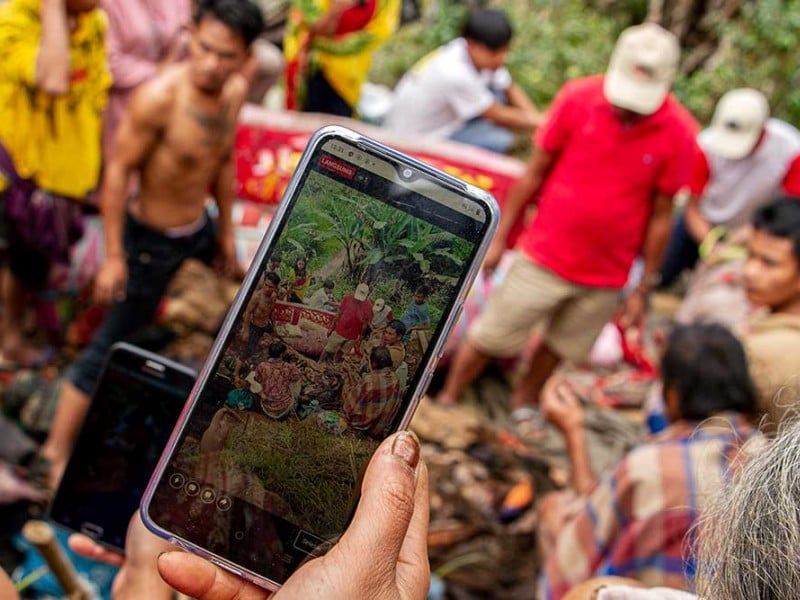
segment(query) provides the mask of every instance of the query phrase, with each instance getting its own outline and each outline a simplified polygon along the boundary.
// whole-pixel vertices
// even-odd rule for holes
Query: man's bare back
[[[211,185],[217,181],[220,170],[230,157],[233,148],[237,115],[244,101],[247,90],[246,80],[239,75],[231,77],[218,95],[212,96],[197,90],[190,80],[189,66],[185,63],[168,67],[137,92],[142,114],[151,130],[152,141],[147,153],[143,154],[139,165],[140,189],[130,209],[138,219],[155,229],[162,230],[193,224],[202,216]]]

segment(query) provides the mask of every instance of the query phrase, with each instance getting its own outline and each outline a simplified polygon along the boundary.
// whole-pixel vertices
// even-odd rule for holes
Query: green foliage
[[[351,508],[349,502],[358,484],[361,470],[377,447],[377,442],[357,437],[350,432],[337,437],[321,430],[313,416],[289,425],[264,418],[230,436],[222,460],[227,464],[233,464],[244,472],[254,472],[266,490],[280,491],[280,496],[289,506],[292,514],[283,516],[312,531],[336,533],[345,527]],[[322,514],[322,521],[314,520]]]
[[[434,277],[442,283],[454,283],[461,264],[467,259],[470,249],[468,244],[452,235],[408,214],[400,213],[386,204],[373,201],[366,201],[350,189],[342,185],[332,183],[324,177],[313,174],[307,179],[305,194],[315,202],[299,202],[285,234],[281,239],[281,249],[292,250],[296,245],[302,247],[307,255],[315,256],[315,264],[327,264],[339,253],[344,257],[344,276],[354,284],[362,280],[372,285],[387,273],[412,285],[421,277]]]
[[[716,101],[727,91],[737,87],[755,87],[768,95],[774,116],[800,125],[800,72],[794,52],[800,45],[800,0],[760,0],[756,2],[742,2],[740,13],[731,21],[725,22],[713,12],[704,16],[704,25],[708,30],[710,41],[723,40],[708,66],[678,76],[675,85],[675,93],[703,125],[709,122]],[[505,9],[511,16],[515,29],[508,66],[516,81],[539,107],[547,107],[564,82],[571,78],[604,71],[617,36],[625,27],[643,21],[647,11],[647,0],[609,0],[601,4],[610,8],[601,10],[587,0],[497,0],[488,4]],[[436,0],[426,11],[422,21],[405,27],[379,51],[374,60],[371,80],[393,86],[410,66],[432,49],[458,35],[466,10],[463,4],[451,4],[444,0]]]

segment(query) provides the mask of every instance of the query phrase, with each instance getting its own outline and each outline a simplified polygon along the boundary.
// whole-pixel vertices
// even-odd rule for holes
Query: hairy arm
[[[69,88],[70,74],[69,29],[65,4],[65,0],[43,0],[41,6],[41,33],[38,56],[36,62],[36,84],[39,89],[49,94],[56,95],[66,94]]]

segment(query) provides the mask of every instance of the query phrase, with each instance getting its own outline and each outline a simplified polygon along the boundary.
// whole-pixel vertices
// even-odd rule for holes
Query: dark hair
[[[269,281],[276,285],[280,284],[280,278],[277,273],[273,271],[269,271],[265,273],[264,278]]]
[[[334,282],[330,279],[325,279],[323,282],[323,289],[332,289],[335,287]]]
[[[279,340],[275,340],[269,344],[268,349],[268,353],[270,358],[277,358],[283,355],[287,348],[286,344]]]
[[[785,196],[777,198],[770,203],[756,210],[753,220],[753,225],[756,230],[760,230],[774,237],[789,239],[793,244],[795,257],[800,261],[800,198]]]
[[[393,329],[400,337],[406,334],[407,328],[404,322],[397,320],[393,320],[388,323],[387,327]]]
[[[393,366],[390,351],[384,346],[375,346],[370,353],[370,363],[373,369],[379,369]]]
[[[428,287],[424,285],[421,285],[416,288],[415,293],[416,294],[420,294],[426,297],[426,299],[429,295],[430,291]]]
[[[198,0],[196,6],[193,19],[195,24],[199,24],[203,18],[209,15],[222,23],[242,37],[247,48],[260,36],[264,29],[264,23],[261,9],[251,0]]]
[[[477,42],[493,50],[499,50],[508,46],[513,35],[513,31],[510,21],[504,12],[496,9],[476,9],[468,15],[462,31],[462,37]]]
[[[679,325],[669,334],[666,350],[661,362],[661,368],[664,391],[673,390],[679,395],[679,413],[682,418],[694,421],[702,420],[722,411],[733,411],[745,414],[754,414],[756,407],[756,393],[748,368],[745,352],[740,342],[730,331],[720,324],[704,324]]]

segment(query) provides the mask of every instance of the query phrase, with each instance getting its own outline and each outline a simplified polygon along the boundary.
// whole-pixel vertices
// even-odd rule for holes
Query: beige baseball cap
[[[355,289],[354,298],[359,301],[363,301],[366,300],[369,292],[369,288],[367,284],[363,283],[359,283]]]
[[[743,159],[752,152],[760,138],[771,112],[768,101],[764,94],[757,90],[748,88],[730,90],[718,101],[711,123],[705,134],[705,146],[713,153],[724,158],[733,159]]]
[[[655,23],[646,23],[628,28],[619,36],[604,79],[604,95],[611,104],[644,115],[651,115],[660,108],[669,92],[678,68],[680,57],[678,37]]]

